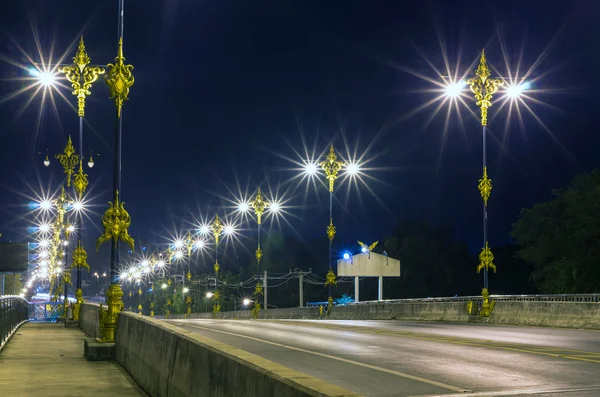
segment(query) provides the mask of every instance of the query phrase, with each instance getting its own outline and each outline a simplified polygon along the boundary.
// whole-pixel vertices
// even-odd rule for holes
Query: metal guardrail
[[[592,294],[555,294],[519,295],[490,295],[490,300],[503,301],[544,301],[567,302],[600,302],[600,293],[596,293]],[[393,299],[377,301],[378,300],[368,301],[363,301],[349,304],[359,304],[392,303],[405,303],[428,302],[460,302],[477,301],[482,299],[482,295],[478,295],[474,296],[466,296],[422,298],[400,299]]]
[[[28,317],[28,301],[18,296],[5,296],[0,298],[0,347],[1,349],[8,339],[21,323],[27,321]]]

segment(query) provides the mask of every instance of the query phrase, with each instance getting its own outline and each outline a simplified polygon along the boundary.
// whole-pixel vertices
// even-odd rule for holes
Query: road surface
[[[600,396],[600,332],[527,327],[495,326],[484,324],[460,324],[387,321],[265,320],[215,320],[190,319],[186,320],[168,320],[172,324],[228,344],[304,373],[330,382],[362,395],[372,397],[411,396],[552,396],[583,397]]]

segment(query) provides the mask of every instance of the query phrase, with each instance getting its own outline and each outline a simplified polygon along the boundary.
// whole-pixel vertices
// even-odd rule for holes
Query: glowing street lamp
[[[38,83],[39,84],[45,87],[50,87],[55,86],[57,78],[55,73],[49,71],[39,70],[35,67],[29,68],[29,74],[37,79]]]
[[[44,200],[39,203],[39,208],[43,210],[50,210],[52,207],[52,202],[48,200]]]
[[[493,262],[494,258],[488,243],[488,220],[487,207],[492,188],[492,181],[488,178],[486,158],[486,132],[488,108],[492,105],[492,99],[499,87],[504,85],[504,80],[497,78],[490,78],[491,72],[488,66],[484,51],[482,50],[480,61],[476,71],[476,77],[469,79],[467,82],[476,100],[476,105],[480,108],[481,114],[481,121],[483,137],[483,174],[478,184],[478,189],[483,200],[483,236],[484,246],[479,255],[480,263],[477,268],[478,274],[483,268],[484,272],[484,286],[482,292],[483,302],[481,312],[481,316],[489,316],[491,312],[489,300],[488,281],[488,270],[491,269],[496,273],[496,267]],[[514,93],[520,90],[514,89]]]
[[[459,97],[466,86],[466,83],[463,81],[457,81],[459,82],[454,82],[446,85],[445,90],[444,92],[446,96],[451,98],[455,98]]]
[[[530,84],[527,82],[523,82],[521,83],[507,86],[505,92],[507,97],[514,100],[514,99],[518,99],[521,95],[530,88]]]
[[[304,168],[303,172],[307,175],[309,176],[313,176],[317,174],[318,172],[319,166],[317,163],[311,162],[306,162],[305,161],[303,169]]]

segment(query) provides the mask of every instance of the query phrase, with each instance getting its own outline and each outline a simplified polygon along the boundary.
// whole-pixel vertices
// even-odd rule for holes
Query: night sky
[[[459,104],[464,130],[454,109],[445,130],[446,104],[430,121],[437,104],[415,114],[410,113],[436,96],[435,85],[409,72],[440,81],[432,65],[445,75],[444,50],[453,74],[460,56],[460,74],[473,73],[482,47],[499,75],[508,76],[502,46],[514,76],[520,58],[521,75],[531,68],[532,99],[525,101],[539,121],[522,105],[522,127],[514,110],[505,134],[508,106],[499,111],[499,98],[492,107],[488,151],[490,177],[494,184],[490,206],[490,245],[509,244],[508,234],[521,209],[550,198],[552,188],[563,187],[575,175],[599,166],[600,131],[594,126],[597,104],[600,38],[600,2],[590,1],[267,1],[125,1],[124,56],[134,67],[135,83],[124,106],[123,165],[122,197],[133,219],[130,232],[141,240],[163,242],[171,233],[185,231],[192,219],[214,215],[239,190],[252,192],[258,184],[284,197],[289,214],[281,225],[283,234],[298,234],[304,238],[324,237],[327,223],[327,188],[311,189],[290,180],[298,173],[289,158],[299,160],[294,151],[304,154],[303,137],[310,152],[323,152],[331,140],[344,156],[349,151],[373,160],[366,165],[366,182],[372,193],[360,183],[346,195],[348,184],[340,185],[333,213],[340,245],[382,239],[402,220],[427,221],[450,229],[476,251],[481,245],[481,201],[476,186],[481,173],[481,126],[463,104]],[[77,38],[83,32],[88,53],[96,65],[112,62],[117,52],[117,1],[36,1],[5,1],[0,16],[0,231],[2,241],[27,239],[27,229],[33,219],[25,205],[38,193],[56,190],[62,172],[56,160],[46,169],[38,152],[61,152],[69,133],[76,139],[78,123],[76,112],[55,92],[56,114],[49,99],[43,107],[40,94],[20,113],[32,92],[10,97],[28,82],[14,79],[28,74],[6,60],[30,66],[19,47],[37,63],[41,60],[34,40],[37,34],[46,58],[54,47],[53,61],[67,51],[66,62],[71,63]],[[94,238],[100,233],[100,216],[111,197],[114,104],[103,81],[94,84],[86,109],[84,151],[101,154],[89,174],[94,228],[88,223],[88,235]],[[67,89],[60,89],[72,106],[77,102]],[[470,96],[465,102],[478,115],[478,109]]]

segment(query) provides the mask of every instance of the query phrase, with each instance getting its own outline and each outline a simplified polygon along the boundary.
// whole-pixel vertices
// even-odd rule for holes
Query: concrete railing
[[[450,321],[454,322],[465,321],[469,319],[464,302],[414,302],[412,303],[383,303],[364,305],[335,306],[327,318],[339,320],[392,320],[429,321]],[[261,310],[259,315],[261,319],[316,319],[320,317],[318,307],[310,307],[306,308],[293,308]],[[217,318],[230,319],[234,318],[242,319],[251,317],[251,311],[236,311],[218,313]],[[212,313],[192,313],[186,318],[213,318]],[[171,315],[171,318],[183,318],[183,315]]]
[[[496,324],[522,325],[592,329],[600,329],[600,303],[575,301],[520,301],[498,300],[489,318],[468,315],[466,306],[468,302],[446,302],[440,301],[393,303],[384,302],[361,305],[335,306],[332,310],[331,315],[323,318],[338,320],[399,320],[412,321],[485,322]],[[320,319],[318,307],[294,308],[261,310],[260,319]],[[242,319],[251,317],[250,311],[221,312],[215,317],[226,319]],[[187,318],[213,318],[212,313],[192,313]],[[172,319],[183,318],[183,315],[171,315]]]
[[[556,327],[588,329],[600,329],[600,303],[590,302],[523,301],[519,302],[499,301],[496,304],[487,322],[493,324],[501,324],[535,326]]]
[[[318,396],[355,396],[355,394],[339,387],[295,371],[252,354],[161,321],[131,313],[120,313],[118,321],[115,350],[116,360],[150,396],[254,397],[275,396],[297,397]]]
[[[79,326],[89,337],[94,338],[100,338],[99,317],[99,304],[91,303],[85,303],[81,305],[80,312]]]

